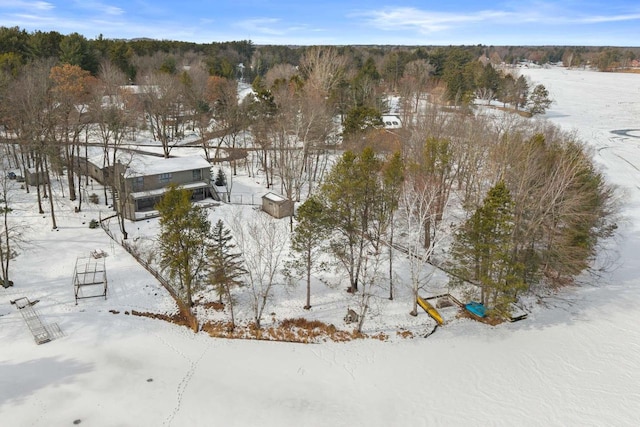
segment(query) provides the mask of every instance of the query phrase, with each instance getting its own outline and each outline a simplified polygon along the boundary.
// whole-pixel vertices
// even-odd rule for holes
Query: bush
[[[226,176],[222,170],[223,169],[218,169],[217,175],[215,181],[215,185],[220,187],[221,186],[225,186],[226,184]]]
[[[92,219],[89,224],[89,228],[92,229],[98,228],[99,227],[99,223],[98,220]]]

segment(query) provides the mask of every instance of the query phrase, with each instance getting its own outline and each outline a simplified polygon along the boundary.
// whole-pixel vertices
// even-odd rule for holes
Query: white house
[[[396,115],[382,115],[382,120],[384,124],[385,129],[398,129],[402,128],[402,123],[400,118]]]

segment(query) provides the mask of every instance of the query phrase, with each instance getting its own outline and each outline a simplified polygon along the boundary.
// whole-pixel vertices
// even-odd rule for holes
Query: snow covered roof
[[[194,156],[166,158],[144,155],[134,155],[124,175],[127,178],[142,176],[146,176],[200,169],[207,169],[211,167],[210,163],[201,156]]]
[[[287,199],[280,195],[270,192],[266,194],[262,197],[264,198],[271,201],[279,203],[286,201]]]
[[[119,87],[124,91],[128,92],[132,94],[142,94],[142,93],[155,91],[157,90],[157,86],[149,85],[123,85]]]
[[[382,115],[382,120],[384,124],[384,127],[388,129],[395,129],[402,128],[402,123],[400,119],[397,115]]]

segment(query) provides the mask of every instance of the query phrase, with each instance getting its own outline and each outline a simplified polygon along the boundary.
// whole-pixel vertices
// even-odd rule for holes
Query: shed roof
[[[284,197],[280,195],[270,192],[268,193],[267,193],[262,197],[264,198],[271,201],[279,203],[286,201],[288,200]]]

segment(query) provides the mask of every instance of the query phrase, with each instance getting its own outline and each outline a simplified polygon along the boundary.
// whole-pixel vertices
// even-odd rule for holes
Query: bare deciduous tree
[[[246,275],[256,327],[260,328],[264,311],[275,287],[279,284],[278,274],[288,245],[288,231],[286,223],[272,218],[263,212],[252,210],[248,214],[237,212],[230,226],[236,241],[239,252],[243,254],[247,271]]]
[[[347,58],[339,54],[336,48],[330,47],[314,47],[308,48],[300,62],[300,68],[307,85],[323,97],[327,97],[343,77],[347,62]]]
[[[356,303],[358,318],[356,332],[361,333],[363,329],[366,318],[376,313],[376,309],[379,298],[376,292],[381,288],[384,280],[384,275],[382,271],[383,261],[383,256],[382,251],[373,250],[366,254],[360,276],[360,293],[354,296]]]
[[[297,68],[290,64],[276,64],[267,72],[264,78],[265,83],[267,87],[272,87],[279,81],[290,81],[293,76],[298,75],[298,71]]]
[[[143,105],[154,137],[161,143],[164,157],[168,159],[172,147],[172,143],[178,132],[182,109],[179,83],[175,76],[170,74],[157,72],[152,74],[149,78],[147,83],[141,89]]]
[[[273,153],[272,160],[276,166],[274,170],[276,175],[280,178],[281,191],[290,201],[300,201],[302,187],[307,185],[310,194],[313,190],[313,182],[317,177],[320,166],[320,160],[319,152],[330,134],[335,127],[324,99],[310,87],[300,87],[296,81],[279,84],[274,92],[274,99],[278,107],[275,115],[267,133]]]
[[[16,223],[12,214],[13,210],[10,206],[10,181],[2,164],[0,164],[0,213],[1,217],[0,228],[0,285],[7,287],[11,285],[10,274],[10,262],[16,255],[15,248],[24,242],[22,236],[25,229],[24,225]]]
[[[420,173],[409,173],[401,192],[400,209],[400,217],[406,234],[403,238],[401,247],[407,255],[409,260],[412,296],[412,306],[411,315],[417,315],[417,299],[420,290],[426,286],[433,269],[425,268],[431,259],[434,252],[451,233],[451,229],[443,226],[443,222],[436,220],[440,197],[438,188],[435,186]],[[426,239],[424,233],[433,233],[433,238]],[[429,241],[428,247],[424,245],[425,239]],[[429,224],[435,224],[433,230]],[[444,211],[446,205],[441,207]]]
[[[102,161],[104,194],[105,202],[108,206],[107,187],[111,187],[113,207],[117,214],[120,229],[123,234],[123,238],[127,240],[128,234],[126,230],[123,208],[124,197],[115,198],[118,192],[123,191],[121,183],[121,175],[130,163],[133,157],[133,150],[124,155],[123,150],[128,137],[136,127],[136,108],[132,107],[130,102],[134,96],[123,86],[126,81],[126,76],[121,72],[103,64],[99,82],[95,87],[92,101],[90,105],[92,115],[95,125],[93,129],[102,143],[103,154]]]
[[[51,180],[49,176],[48,157],[57,155],[57,151],[49,140],[51,129],[54,124],[50,94],[51,84],[49,77],[51,63],[46,61],[30,63],[18,78],[12,82],[8,91],[9,95],[6,100],[12,107],[11,126],[21,147],[23,176],[27,176],[29,164],[33,165],[39,213],[44,214],[42,199],[48,197],[53,229],[57,229],[55,210],[54,196],[51,190]],[[40,182],[43,178],[47,182]]]
[[[420,100],[425,98],[427,94],[427,90],[431,76],[435,68],[424,59],[418,59],[410,62],[406,64],[401,82],[402,92],[407,99],[412,100],[407,104],[411,105],[414,112],[418,112]]]
[[[88,72],[75,65],[63,64],[64,65],[51,67],[50,76],[52,83],[51,87],[53,120],[50,134],[59,146],[66,165],[70,200],[75,201],[78,197],[79,203],[77,210],[81,210],[82,195],[76,191],[75,178],[77,159],[77,152],[79,151],[80,137],[87,123],[88,104],[92,87],[97,81]]]

